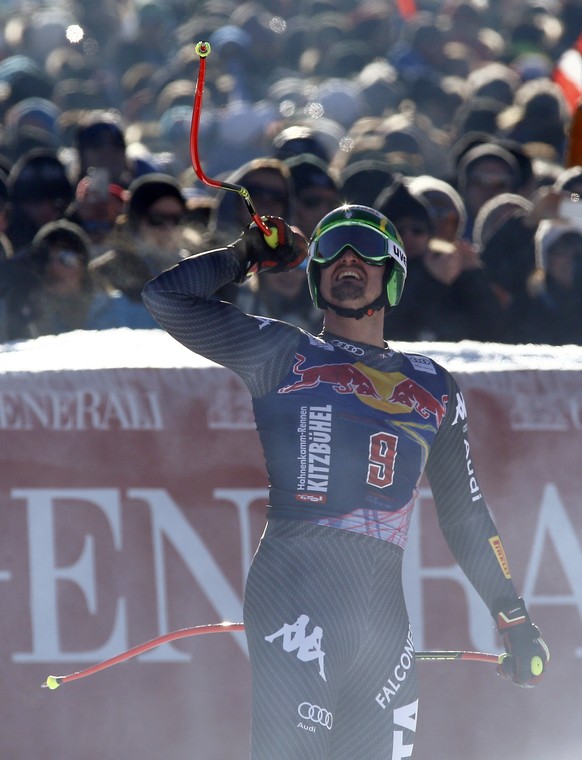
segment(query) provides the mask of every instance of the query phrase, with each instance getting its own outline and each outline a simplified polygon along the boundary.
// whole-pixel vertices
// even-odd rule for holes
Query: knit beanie
[[[179,181],[172,176],[162,173],[149,173],[142,176],[133,181],[128,190],[129,201],[128,206],[128,217],[130,224],[135,223],[146,215],[151,206],[161,198],[170,196],[176,198],[185,210],[186,204],[183,192]]]

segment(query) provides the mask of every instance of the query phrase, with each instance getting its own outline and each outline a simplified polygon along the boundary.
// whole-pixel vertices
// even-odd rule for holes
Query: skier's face
[[[321,268],[320,286],[322,295],[330,304],[346,308],[357,309],[372,302],[380,296],[382,292],[385,264],[380,265],[367,263],[354,251],[350,248],[346,248],[338,258],[329,265]]]

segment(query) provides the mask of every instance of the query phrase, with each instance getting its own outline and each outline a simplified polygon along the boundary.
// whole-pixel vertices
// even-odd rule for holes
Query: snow
[[[162,368],[214,366],[212,362],[187,350],[162,330],[140,330],[120,328],[106,331],[79,331],[0,345],[0,373],[129,368]],[[517,370],[582,370],[582,346],[511,345],[463,341],[458,343],[394,343],[393,347],[403,351],[428,355],[451,371],[482,372]]]

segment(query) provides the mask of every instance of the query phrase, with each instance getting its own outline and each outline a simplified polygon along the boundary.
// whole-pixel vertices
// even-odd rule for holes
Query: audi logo
[[[331,730],[333,723],[333,716],[331,712],[319,706],[306,702],[302,702],[298,708],[298,712],[301,718],[318,724]]]
[[[330,342],[337,347],[343,349],[356,355],[363,355],[364,351],[362,348],[354,346],[346,342],[336,339],[334,339]]]

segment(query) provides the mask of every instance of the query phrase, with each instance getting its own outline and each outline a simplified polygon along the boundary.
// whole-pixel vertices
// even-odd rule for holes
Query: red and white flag
[[[564,52],[557,61],[552,74],[552,78],[555,83],[559,85],[563,92],[571,112],[573,113],[579,104],[582,98],[582,33],[576,41],[573,47]]]

